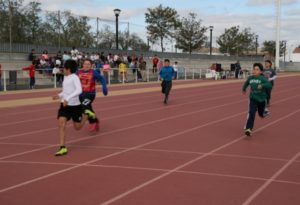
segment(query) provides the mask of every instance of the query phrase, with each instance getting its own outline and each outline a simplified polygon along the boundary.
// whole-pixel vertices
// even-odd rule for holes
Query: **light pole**
[[[280,36],[281,20],[281,0],[276,0],[277,11],[276,14],[277,12],[276,19],[276,46],[275,63],[275,68],[279,70],[280,68],[279,62],[280,52]]]
[[[256,57],[258,53],[258,35],[255,36],[256,40],[256,45],[255,43],[256,49]]]
[[[209,26],[210,32],[210,55],[212,55],[212,32],[214,27],[213,26]]]
[[[120,49],[118,47],[118,18],[121,11],[120,9],[114,9],[114,13],[116,17],[116,50]]]
[[[283,41],[284,45],[284,55],[283,53],[284,57],[284,66],[285,68],[286,56],[286,49],[287,41],[285,40]]]

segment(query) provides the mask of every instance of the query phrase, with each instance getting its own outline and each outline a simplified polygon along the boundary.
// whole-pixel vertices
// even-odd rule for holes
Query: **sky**
[[[270,40],[275,40],[276,36],[275,28],[276,18],[276,0],[146,0],[104,0],[39,0],[42,4],[42,9],[47,11],[68,10],[75,14],[84,15],[91,17],[99,17],[101,25],[107,24],[114,28],[115,17],[113,11],[116,8],[122,9],[119,17],[120,25],[120,30],[126,30],[129,22],[129,30],[140,35],[143,39],[147,38],[145,18],[145,12],[147,12],[147,8],[154,8],[161,4],[165,7],[170,7],[176,9],[178,13],[181,17],[186,17],[189,12],[196,13],[198,18],[202,20],[203,26],[214,26],[213,33],[213,46],[216,46],[216,39],[228,28],[239,25],[242,29],[250,27],[252,32],[257,33],[260,45],[263,41]],[[281,0],[282,4],[281,17],[281,26],[280,39],[287,41],[288,50],[300,45],[300,0]],[[95,28],[97,23],[92,23]],[[26,3],[31,0],[25,0]],[[206,35],[209,36],[209,30]],[[111,22],[104,21],[111,20]]]

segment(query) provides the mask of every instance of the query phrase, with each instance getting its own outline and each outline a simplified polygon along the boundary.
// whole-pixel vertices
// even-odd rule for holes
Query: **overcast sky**
[[[145,19],[145,13],[147,9],[156,7],[161,3],[164,7],[168,6],[177,10],[180,16],[185,16],[190,12],[197,13],[198,17],[203,20],[203,25],[207,26],[214,25],[213,33],[214,39],[214,44],[216,37],[223,33],[225,28],[238,25],[243,28],[250,27],[252,31],[259,35],[259,41],[260,43],[266,40],[275,40],[276,0],[146,0],[94,0],[39,0],[42,4],[42,8],[49,11],[62,10],[71,10],[73,13],[88,16],[114,20],[115,19],[113,9],[118,8],[122,10],[120,15],[119,20],[125,22],[129,22],[130,28],[130,32],[140,33],[141,37],[146,38]],[[300,45],[300,0],[282,0],[281,40],[287,40],[289,46],[294,45]],[[125,29],[126,24],[120,26],[120,29]],[[25,0],[26,3],[31,0]]]

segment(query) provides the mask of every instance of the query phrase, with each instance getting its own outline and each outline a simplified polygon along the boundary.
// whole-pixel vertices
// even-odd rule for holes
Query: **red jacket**
[[[29,72],[29,76],[31,77],[35,77],[35,66],[33,65],[28,66],[30,67],[25,67],[21,69],[24,70],[28,70]]]

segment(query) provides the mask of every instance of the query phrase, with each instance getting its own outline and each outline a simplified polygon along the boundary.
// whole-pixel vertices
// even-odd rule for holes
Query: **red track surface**
[[[68,140],[69,154],[62,157],[53,156],[58,147],[58,138],[56,116],[58,104],[52,103],[41,105],[1,109],[0,130],[0,205],[41,205],[66,204],[70,205],[133,204],[142,205],[153,204],[158,205],[216,204],[220,205],[249,204],[296,205],[300,204],[300,139],[299,135],[300,103],[300,77],[285,77],[277,80],[273,94],[270,118],[263,120],[257,117],[253,137],[249,139],[242,134],[246,117],[248,96],[241,95],[241,83],[194,88],[173,90],[170,97],[170,102],[168,106],[163,105],[161,94],[157,92],[100,98],[95,101],[94,106],[101,119],[101,131],[91,136],[86,129],[76,132],[69,126],[68,131]],[[45,93],[36,92],[33,97],[46,96]],[[14,94],[16,100],[25,94]],[[151,84],[144,87],[158,86]],[[7,99],[1,95],[1,100]]]

